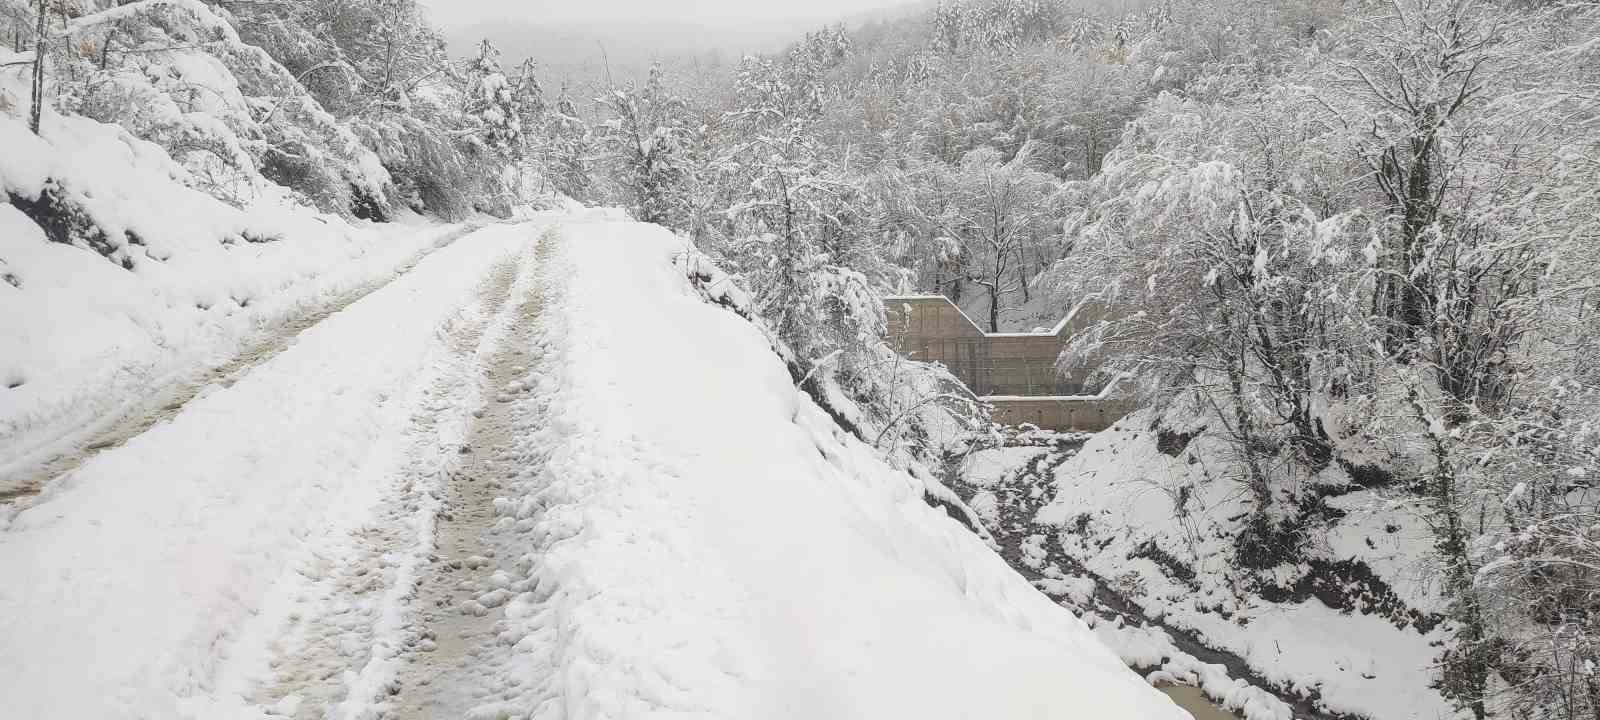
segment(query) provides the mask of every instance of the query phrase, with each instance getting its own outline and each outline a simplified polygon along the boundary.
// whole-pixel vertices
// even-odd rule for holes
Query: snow
[[[1255,671],[1276,684],[1301,691],[1317,690],[1328,710],[1371,717],[1453,717],[1450,705],[1429,685],[1445,630],[1438,627],[1426,632],[1396,626],[1380,614],[1343,611],[1326,606],[1315,597],[1296,602],[1273,603],[1230,585],[1231,539],[1248,498],[1231,479],[1211,474],[1227,464],[1228,451],[1220,440],[1202,433],[1175,457],[1158,452],[1146,413],[1129,417],[1110,430],[1098,434],[1055,470],[1054,499],[1038,513],[1037,524],[1057,526],[1065,550],[1102,578],[1137,578],[1131,598],[1151,617],[1198,634],[1206,644],[1244,658]],[[1442,605],[1422,566],[1429,542],[1425,526],[1373,491],[1360,489],[1326,500],[1329,506],[1346,514],[1334,524],[1312,528],[1311,554],[1333,560],[1358,559],[1372,569],[1409,608],[1436,613]],[[1130,662],[1162,669],[1156,680],[1172,676],[1200,685],[1212,696],[1235,708],[1250,700],[1218,666],[1210,667],[1176,652],[1160,631],[1096,626],[1102,637]],[[1149,540],[1195,571],[1196,588],[1174,579],[1151,559],[1136,556],[1136,548]],[[981,477],[1003,476],[1007,462],[1018,468],[1027,458],[1015,455],[987,459]],[[1282,717],[1283,709],[1262,701],[1252,718]],[[1341,484],[1343,472],[1333,465],[1316,482]],[[1298,568],[1279,567],[1280,575],[1299,575]],[[1187,497],[1184,507],[1175,507],[1177,497]]]
[[[1000,511],[999,500],[994,493],[987,491],[980,491],[969,501],[968,505],[981,521],[990,525],[1000,521]]]
[[[50,118],[44,139],[33,136],[21,122],[0,115],[0,189],[32,198],[51,182],[101,228],[117,248],[108,259],[85,247],[46,242],[38,226],[11,205],[0,205],[0,270],[15,281],[0,284],[0,376],[16,388],[0,388],[0,479],[156,386],[171,383],[232,355],[272,323],[325,305],[380,279],[447,239],[456,228],[417,223],[383,226],[345,221],[296,206],[263,202],[239,210],[183,185],[190,176],[155,145],[138,140],[117,127],[74,117]]]
[[[0,537],[0,576],[26,579],[0,585],[0,694],[16,717],[222,717],[219,681],[226,667],[262,665],[238,639],[297,561],[325,537],[341,535],[364,519],[405,458],[406,426],[422,408],[427,381],[451,352],[444,329],[468,307],[487,268],[531,240],[532,231],[520,225],[479,231],[429,257],[412,272],[304,332],[293,346],[227,387],[214,387],[178,414],[113,451],[97,455],[14,517]]]
[[[1038,447],[1002,447],[983,450],[967,456],[962,471],[962,479],[972,485],[985,488],[994,486],[1041,452]]]
[[[440,494],[476,408],[497,394],[518,421],[491,550],[464,559],[493,580],[455,609],[493,621],[499,639],[464,667],[480,676],[470,717],[625,718],[692,714],[704,718],[1185,718],[1185,714],[1133,673],[1083,624],[1028,585],[972,533],[923,501],[924,482],[886,465],[873,449],[846,435],[794,385],[763,333],[735,314],[701,300],[674,260],[688,248],[671,234],[600,209],[480,230],[426,256],[415,268],[299,334],[294,344],[226,385],[211,386],[170,418],[78,467],[0,527],[0,576],[24,580],[0,585],[0,694],[17,717],[251,719],[294,714],[356,719],[385,716],[409,653],[440,649],[432,637],[416,637],[415,587],[428,562]],[[506,316],[481,298],[486,277],[521,252],[513,297],[538,296],[543,307],[533,332],[533,362],[504,387],[479,387],[484,347],[503,341]],[[338,694],[267,693],[321,620],[347,665],[326,670]],[[32,246],[74,254],[62,267],[119,267],[31,235]],[[348,542],[375,533],[400,538],[362,553]],[[23,288],[56,278],[37,263]],[[529,253],[535,237],[552,221],[558,234]],[[340,578],[359,579],[364,590],[344,588]]]
[[[220,38],[237,41],[237,35],[232,26],[220,18],[200,0],[138,0],[68,21],[68,31],[75,33],[106,24],[125,21],[153,8],[168,6],[185,10],[198,20],[203,28]]]
[[[475,709],[474,718],[533,707],[535,717],[875,718],[1184,717],[1183,713],[1132,673],[1077,620],[1030,587],[971,533],[922,501],[922,483],[883,464],[871,449],[841,433],[794,385],[762,334],[734,314],[701,301],[671,262],[686,246],[654,225],[569,222],[557,250],[542,271],[552,289],[537,344],[545,366],[533,372],[535,417],[521,454],[531,462],[502,503],[500,527],[524,547],[522,593],[508,603],[502,641],[512,647],[513,689]]]

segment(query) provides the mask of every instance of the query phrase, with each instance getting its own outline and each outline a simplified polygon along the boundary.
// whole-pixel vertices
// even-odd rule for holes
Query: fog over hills
[[[541,77],[552,90],[564,81],[575,86],[604,79],[608,66],[615,79],[642,77],[653,60],[678,68],[709,73],[736,63],[743,54],[776,51],[822,25],[841,22],[853,27],[913,14],[930,3],[919,2],[840,15],[811,15],[778,19],[734,19],[725,17],[631,18],[596,20],[562,17],[519,20],[502,18],[452,26],[441,17],[452,56],[471,55],[480,41],[486,38],[502,51],[507,65],[532,57],[542,68]]]
[[[728,27],[713,27],[687,22],[658,21],[629,24],[591,25],[501,21],[483,23],[447,32],[452,55],[470,55],[481,40],[488,39],[503,52],[507,65],[532,57],[541,65],[547,83],[554,86],[565,80],[575,84],[603,78],[607,64],[616,78],[640,76],[654,59],[678,63],[692,59],[713,67],[730,64],[746,53],[772,51],[800,36],[806,30],[789,23],[765,23]]]

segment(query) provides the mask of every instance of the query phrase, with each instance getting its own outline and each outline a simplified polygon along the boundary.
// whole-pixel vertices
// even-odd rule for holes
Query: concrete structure
[[[1062,372],[1055,365],[1066,341],[1077,331],[1100,318],[1098,313],[1081,311],[1070,316],[1048,331],[1028,333],[986,333],[944,296],[896,296],[885,298],[890,344],[912,359],[942,363],[978,396],[993,405],[995,420],[1011,425],[1030,423],[1046,429],[1096,431],[1104,429],[1132,410],[1132,403],[1087,384],[1088,368]]]

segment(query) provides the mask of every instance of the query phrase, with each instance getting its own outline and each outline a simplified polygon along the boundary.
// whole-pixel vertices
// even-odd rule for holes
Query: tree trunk
[[[1413,142],[1413,166],[1409,175],[1404,219],[1401,276],[1409,280],[1402,287],[1400,315],[1409,339],[1426,325],[1428,318],[1426,289],[1429,284],[1428,277],[1415,275],[1425,253],[1425,234],[1433,222],[1434,201],[1432,183],[1433,160],[1435,143],[1431,131],[1426,137]]]
[[[1386,254],[1392,266],[1381,290],[1390,327],[1386,340],[1388,353],[1395,354],[1408,348],[1431,321],[1430,277],[1417,271],[1426,254],[1429,229],[1436,220],[1435,209],[1440,191],[1434,187],[1434,175],[1438,152],[1437,132],[1441,123],[1438,108],[1428,107],[1414,116],[1420,128],[1420,134],[1409,141],[1403,151],[1396,149],[1381,162],[1382,173],[1387,177],[1386,190],[1392,203],[1401,216],[1400,235],[1390,243]]]
[[[107,68],[112,44],[115,39],[118,27],[113,27],[106,35],[99,60],[99,69],[103,71]]]
[[[1434,502],[1444,526],[1436,530],[1436,548],[1446,564],[1445,585],[1452,600],[1450,615],[1459,623],[1456,633],[1459,653],[1452,662],[1447,662],[1447,673],[1455,675],[1460,681],[1447,688],[1447,694],[1472,711],[1475,720],[1483,720],[1487,715],[1485,698],[1490,670],[1488,635],[1476,588],[1473,583],[1475,571],[1469,555],[1467,533],[1457,506],[1454,472],[1442,467],[1437,471]],[[1449,673],[1449,665],[1454,665],[1455,673]]]
[[[1434,456],[1435,468],[1426,490],[1431,508],[1430,526],[1434,536],[1434,549],[1443,565],[1444,589],[1450,602],[1448,614],[1456,623],[1455,634],[1457,646],[1446,652],[1442,666],[1444,677],[1441,687],[1442,694],[1462,707],[1469,709],[1476,720],[1483,720],[1487,717],[1486,696],[1492,659],[1488,630],[1475,583],[1476,569],[1471,557],[1469,531],[1462,518],[1457,474],[1444,438],[1435,432],[1417,390],[1411,387],[1408,395],[1416,420],[1423,425]]]
[[[35,54],[32,82],[32,105],[30,119],[30,129],[36,135],[40,134],[43,104],[45,61],[47,50],[46,33],[47,29],[47,0],[39,0],[36,23]]]
[[[1098,127],[1096,123],[1089,128],[1085,148],[1085,179],[1092,179],[1099,174],[1102,168],[1102,155],[1099,149]]]

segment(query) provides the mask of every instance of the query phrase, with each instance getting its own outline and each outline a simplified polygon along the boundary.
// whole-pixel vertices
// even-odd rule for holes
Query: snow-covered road
[[[457,226],[444,230],[408,230],[408,234],[427,238],[413,254],[390,269],[395,260],[379,256],[375,262],[348,263],[356,268],[338,268],[354,278],[336,278],[331,288],[313,288],[303,303],[270,315],[259,327],[237,339],[240,347],[227,360],[214,365],[201,362],[199,357],[169,359],[174,368],[163,377],[146,376],[117,386],[92,388],[98,400],[45,423],[0,435],[0,503],[29,504],[28,498],[56,478],[69,473],[98,453],[116,447],[169,417],[210,386],[228,384],[287,348],[302,332],[410,271],[423,257],[476,230],[478,226]],[[104,364],[129,375],[139,375],[126,360]],[[201,355],[193,342],[173,350],[173,355]],[[395,242],[403,247],[416,242],[414,238],[406,238],[411,242]],[[279,294],[293,299],[298,293],[284,292]]]
[[[405,468],[415,416],[426,411],[431,377],[452,370],[451,328],[480,321],[474,299],[489,268],[530,243],[527,227],[497,227],[474,234],[433,255],[412,272],[299,335],[293,346],[226,387],[213,386],[170,420],[83,464],[10,521],[0,544],[0,654],[0,693],[16,717],[209,717],[205,703],[220,696],[231,663],[251,662],[253,624],[280,601],[274,594],[318,560],[317,551],[359,528]]]
[[[965,529],[922,501],[922,486],[837,429],[795,386],[760,332],[731,312],[701,301],[673,261],[685,248],[670,233],[599,211],[477,231],[427,257],[415,269],[301,334],[293,345],[225,387],[212,387],[167,421],[84,463],[0,529],[0,716],[38,718],[1182,718],[1185,714],[1129,671],[1075,619],[1038,593]]]

